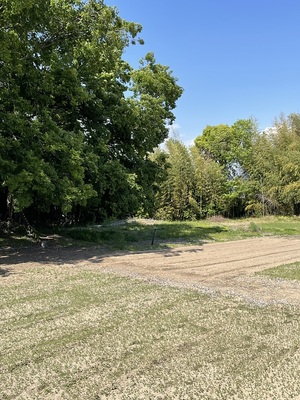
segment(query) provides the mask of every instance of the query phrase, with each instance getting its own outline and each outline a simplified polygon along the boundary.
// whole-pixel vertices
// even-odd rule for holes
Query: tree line
[[[201,135],[196,138],[193,146],[189,148],[178,139],[171,138],[166,142],[165,150],[157,150],[152,157],[157,160],[164,159],[165,177],[157,197],[157,207],[156,216],[174,220],[197,219],[215,215],[221,215],[227,217],[260,216],[273,214],[282,215],[298,215],[300,211],[300,114],[292,114],[287,117],[283,116],[276,120],[273,127],[259,133],[256,123],[252,119],[244,120],[239,120],[231,126],[227,125],[207,126]]]
[[[300,116],[296,114],[280,118],[268,132],[260,133],[252,120],[240,120],[231,125],[207,126],[190,149],[177,139],[168,139],[168,127],[175,119],[173,111],[183,91],[169,67],[157,63],[153,53],[147,53],[136,70],[122,58],[127,46],[142,45],[141,25],[121,18],[116,8],[107,6],[103,0],[2,0],[0,7],[0,219],[12,218],[14,212],[24,212],[31,223],[83,223],[137,215],[175,220],[196,219],[218,214],[231,217],[272,213],[296,214],[300,212],[299,159]],[[164,149],[158,146],[166,140]]]

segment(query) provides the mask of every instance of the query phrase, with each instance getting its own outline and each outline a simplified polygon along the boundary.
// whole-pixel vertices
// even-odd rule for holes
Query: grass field
[[[300,397],[300,308],[284,305],[258,306],[227,297],[205,295],[196,291],[159,285],[65,265],[40,265],[32,267],[21,264],[8,269],[3,262],[0,268],[0,399],[77,400],[140,400],[172,399],[179,400],[292,400]],[[210,221],[177,223],[155,222],[151,225],[136,221],[117,225],[59,230],[64,244],[65,237],[98,244],[106,249],[139,249],[150,248],[154,229],[156,229],[154,248],[186,243],[200,243],[204,241],[221,241],[262,235],[300,235],[300,218],[266,218],[259,220],[227,221]],[[264,271],[270,278],[299,279],[299,263]],[[25,245],[29,241],[22,237],[7,238],[4,234],[0,239],[0,245]]]
[[[289,400],[300,394],[300,308],[278,306],[256,307],[225,297],[212,297],[193,291],[150,284],[137,280],[120,278],[110,275],[71,267],[47,266],[32,268],[21,266],[0,276],[1,310],[0,333],[0,399],[59,399],[63,400],[136,399],[214,399]]]

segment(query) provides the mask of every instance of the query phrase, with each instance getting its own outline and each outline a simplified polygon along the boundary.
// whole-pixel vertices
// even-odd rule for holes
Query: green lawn
[[[210,400],[214,399],[289,400],[300,393],[300,309],[295,307],[279,306],[260,307],[223,297],[210,297],[196,291],[149,284],[138,280],[119,278],[112,275],[65,266],[40,266],[31,269],[21,264],[10,269],[2,269],[0,276],[1,309],[0,330],[0,399],[59,399],[64,400],[135,399],[193,399]]]

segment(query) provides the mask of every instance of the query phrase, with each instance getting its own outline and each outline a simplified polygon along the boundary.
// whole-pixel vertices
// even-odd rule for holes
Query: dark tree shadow
[[[99,246],[78,247],[58,248],[52,248],[46,249],[36,246],[13,249],[11,248],[1,251],[0,260],[0,277],[7,276],[11,273],[9,266],[21,264],[38,263],[38,264],[75,265],[85,261],[89,264],[99,264],[103,261],[111,257],[120,257],[129,254],[144,254],[156,252],[161,254],[165,257],[174,257],[178,256],[184,252],[190,252],[194,253],[202,251],[201,246],[189,249],[188,247],[183,250],[175,247],[170,248],[158,249],[153,248],[141,251],[113,251],[109,252]]]
[[[124,225],[115,227],[105,227],[100,230],[101,240],[105,235],[105,241],[99,244],[93,243],[73,242],[73,245],[64,247],[58,244],[53,247],[42,248],[40,245],[36,244],[21,246],[16,246],[13,244],[0,249],[0,268],[7,270],[7,265],[32,263],[53,264],[62,264],[75,265],[84,261],[91,263],[100,263],[104,260],[112,256],[116,257],[127,254],[160,252],[164,257],[174,257],[178,256],[183,252],[199,252],[203,250],[202,246],[205,242],[213,240],[213,234],[225,230],[225,228],[219,226],[203,227],[198,227],[188,222],[181,222],[170,224],[161,223],[154,225],[145,225],[135,221],[134,223],[125,223]],[[126,245],[122,248],[129,248],[133,242],[135,250],[121,250],[113,246],[114,242],[118,240],[121,243]],[[151,244],[155,230],[155,236],[154,245]],[[186,246],[180,250],[180,246]],[[95,228],[96,233],[100,231]],[[187,246],[192,245],[190,249]]]

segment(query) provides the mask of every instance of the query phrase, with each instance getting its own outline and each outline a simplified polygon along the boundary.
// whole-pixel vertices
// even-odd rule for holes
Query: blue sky
[[[188,0],[184,1],[164,0],[107,0],[105,4],[117,6],[121,18],[139,23],[144,27],[141,36],[145,42],[144,46],[134,46],[127,49],[124,57],[134,67],[138,67],[138,60],[148,52],[153,51],[158,63],[169,66],[184,91],[174,112],[176,116],[175,126],[183,141],[188,144],[199,135],[207,125],[232,124],[237,120],[252,117],[256,119],[261,130],[273,124],[274,118],[281,114],[300,113],[300,0]]]

